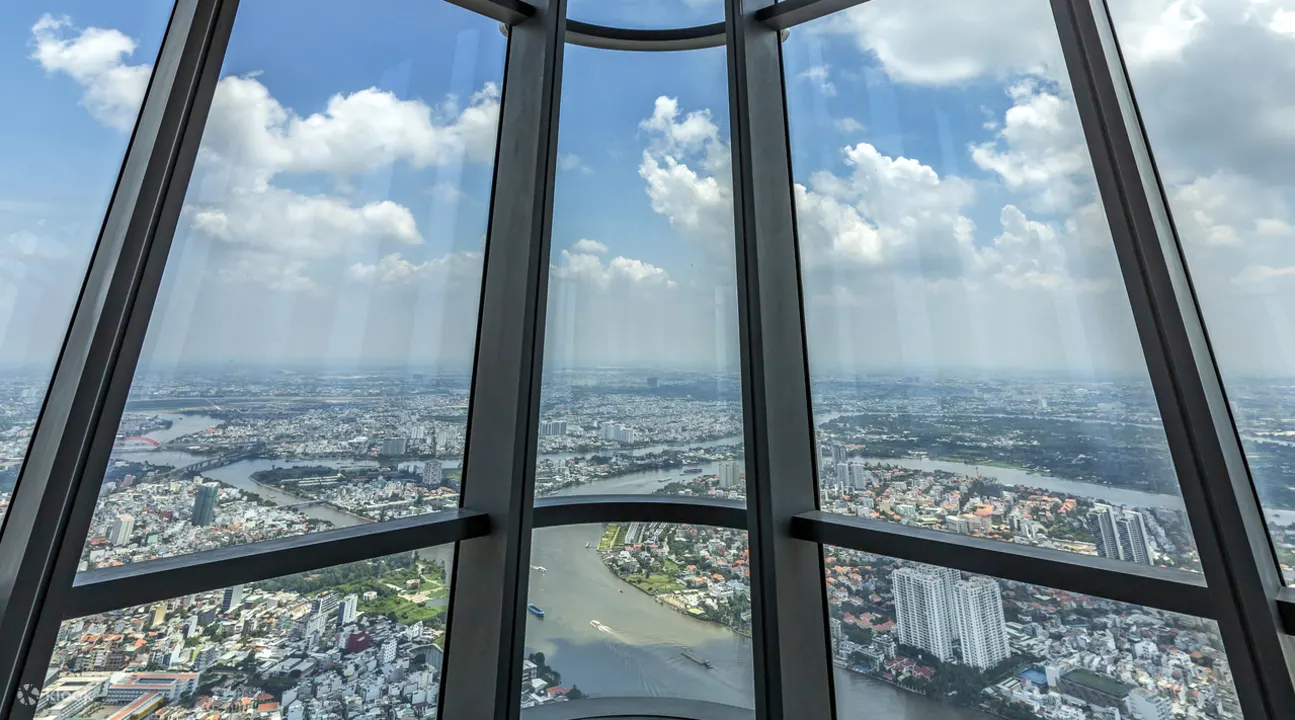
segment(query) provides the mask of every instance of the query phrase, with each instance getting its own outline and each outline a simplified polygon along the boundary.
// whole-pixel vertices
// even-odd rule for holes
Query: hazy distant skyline
[[[844,370],[939,374],[1049,371],[1076,378],[1145,374],[1139,348],[1048,9],[1029,0],[876,0],[792,31],[783,45],[812,375]],[[225,361],[274,365],[323,360],[330,366],[466,367],[471,363],[505,41],[494,22],[445,3],[339,3],[305,12],[292,3],[241,7],[141,364],[143,372]],[[645,55],[569,47],[565,58],[546,356],[549,368],[614,365],[736,372],[738,356],[725,57],[723,49]],[[1295,152],[1294,101],[1278,90],[1295,77],[1295,14],[1270,2],[1243,9],[1222,0],[1135,0],[1115,7],[1124,50],[1225,374],[1295,376],[1295,252],[1286,161]],[[166,18],[167,4],[154,0],[124,8],[71,0],[0,7],[0,63],[14,78],[10,97],[31,112],[0,119],[0,141],[12,161],[0,173],[0,365],[52,363]],[[572,0],[571,16],[647,26],[673,24],[634,5]],[[713,21],[719,3],[671,0],[669,17]],[[290,16],[302,32],[276,32]]]

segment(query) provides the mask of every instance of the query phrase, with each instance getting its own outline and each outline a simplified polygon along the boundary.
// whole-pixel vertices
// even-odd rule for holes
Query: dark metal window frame
[[[35,708],[18,702],[19,688],[40,688],[60,621],[439,544],[457,543],[440,716],[449,720],[517,717],[531,531],[535,528],[614,521],[658,521],[747,529],[751,547],[757,718],[831,718],[835,716],[822,563],[824,545],[939,565],[1212,619],[1218,622],[1246,718],[1256,720],[1295,718],[1290,634],[1295,632],[1295,590],[1284,588],[1179,244],[1104,0],[1050,0],[1111,232],[1204,570],[1198,575],[819,512],[780,37],[790,28],[865,0],[725,0],[725,23],[666,30],[625,30],[565,20],[565,0],[447,0],[505,24],[510,36],[493,189],[488,232],[461,509],[87,572],[75,572],[114,437],[128,394],[237,8],[237,0],[177,0],[0,538],[0,716],[26,720]],[[623,50],[673,50],[726,45],[728,54],[744,424],[748,503],[646,496],[533,497],[563,47],[567,42]],[[526,717],[641,716],[700,718],[749,717],[750,711],[682,700],[601,699],[528,711]]]

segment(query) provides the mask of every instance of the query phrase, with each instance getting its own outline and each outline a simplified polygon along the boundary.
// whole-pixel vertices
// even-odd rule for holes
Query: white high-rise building
[[[845,488],[856,491],[866,489],[871,483],[873,478],[864,463],[856,461],[845,463],[837,464],[837,480]]]
[[[962,659],[964,664],[983,670],[991,669],[1011,656],[1002,608],[1001,591],[997,582],[989,578],[978,577],[957,583],[954,592]]]
[[[616,432],[618,425],[617,423],[609,421],[605,421],[600,424],[601,437],[603,441],[609,441],[615,440]]]
[[[718,464],[718,477],[719,487],[725,489],[742,488],[740,465],[737,461],[725,461]]]
[[[443,464],[438,459],[433,459],[425,462],[423,466],[422,475],[423,484],[428,487],[440,487],[443,483],[444,478],[443,471]]]
[[[1146,527],[1141,513],[1134,511],[1125,511],[1122,517],[1117,520],[1116,525],[1119,536],[1122,559],[1139,564],[1150,565],[1154,564],[1148,544]]]
[[[134,519],[132,515],[128,514],[121,514],[114,521],[110,529],[108,539],[111,544],[115,546],[119,546],[127,544],[130,540],[134,527]]]
[[[225,589],[222,598],[221,609],[223,613],[227,613],[233,608],[240,606],[242,604],[244,595],[244,588],[242,584],[238,584]]]
[[[955,588],[962,579],[959,570],[951,568],[936,566],[928,566],[930,571],[941,580],[945,605],[948,619],[950,636],[955,640],[959,638],[959,625],[957,615]]]
[[[567,430],[565,420],[554,420],[552,421],[542,421],[540,424],[540,437],[553,437],[566,435]]]
[[[1147,565],[1154,565],[1154,556],[1149,542],[1145,522],[1140,512],[1129,511],[1103,504],[1096,504],[1092,513],[1097,525],[1095,529],[1098,554],[1104,557]]]
[[[358,595],[351,594],[344,597],[343,601],[339,606],[339,619],[341,624],[345,625],[354,622],[358,615]]]
[[[394,662],[396,655],[396,643],[395,639],[388,639],[381,644],[380,655],[380,663],[385,665]]]
[[[1115,522],[1117,511],[1109,505],[1101,504],[1096,504],[1091,514],[1096,523],[1095,534],[1098,553],[1103,557],[1115,559],[1120,559],[1120,549]]]
[[[624,444],[633,444],[636,440],[636,434],[634,430],[628,426],[622,425],[617,425],[613,434],[613,439]]]
[[[950,610],[945,589],[945,579],[925,568],[902,568],[892,573],[892,587],[895,599],[896,613],[896,635],[900,643],[926,651],[942,661],[949,661],[953,656]]]

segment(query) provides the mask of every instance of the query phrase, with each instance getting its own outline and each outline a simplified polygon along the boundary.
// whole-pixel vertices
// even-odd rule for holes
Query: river
[[[548,664],[562,674],[564,684],[578,684],[587,694],[609,696],[668,696],[700,699],[747,707],[753,704],[751,641],[720,625],[692,619],[667,608],[621,580],[605,568],[595,549],[602,532],[598,524],[540,529],[534,534],[531,563],[530,580],[530,601],[545,609],[544,619],[528,616],[527,646],[545,653]],[[904,691],[863,675],[836,669],[836,683],[840,716],[854,720],[985,720],[991,716]],[[979,470],[1008,485],[1024,485],[1134,506],[1183,507],[1180,497],[1106,487],[995,467],[975,467],[959,463],[916,459],[880,459],[872,460],[922,470],[972,474]],[[354,465],[358,462],[247,460],[205,472],[207,476],[281,504],[299,503],[300,498],[251,482],[250,474],[269,467],[299,464]],[[676,469],[637,472],[558,491],[558,495],[625,493],[649,493],[681,472]],[[196,461],[200,457],[172,450],[122,454],[128,459],[180,466]],[[149,434],[160,442],[208,427],[212,419],[187,415],[169,430]],[[361,519],[326,506],[314,506],[302,512],[340,527],[361,523]],[[424,551],[447,565],[454,555],[451,546]],[[714,665],[707,670],[679,654],[685,647]],[[724,438],[708,444],[732,444],[741,438]],[[703,473],[716,473],[715,463],[704,463]],[[592,619],[605,624],[604,631],[589,625]],[[660,452],[659,445],[636,452]],[[545,457],[571,457],[570,452]]]
[[[752,641],[718,624],[696,620],[669,609],[618,578],[604,566],[596,550],[602,531],[600,524],[537,529],[533,538],[529,600],[545,610],[545,618],[528,617],[526,645],[545,654],[547,663],[561,673],[565,684],[578,684],[585,693],[610,696],[664,696],[690,698],[746,707],[753,706]],[[908,692],[860,674],[838,669],[836,682],[840,717],[861,720],[985,720],[988,715]],[[558,491],[559,495],[651,492],[670,471],[646,471]],[[714,665],[708,671],[679,653],[685,648]],[[589,623],[596,619],[607,628],[600,631]],[[712,464],[703,471],[714,472]]]

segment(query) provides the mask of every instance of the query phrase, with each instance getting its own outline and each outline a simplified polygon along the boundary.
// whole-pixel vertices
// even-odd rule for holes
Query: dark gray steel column
[[[0,538],[0,684],[0,718],[28,718],[35,712],[33,694],[39,691],[134,372],[235,13],[238,0],[180,0],[175,7],[70,326]]]
[[[1074,92],[1177,473],[1246,720],[1284,720],[1295,717],[1295,694],[1289,670],[1290,638],[1284,636],[1276,599],[1282,584],[1264,522],[1161,185],[1103,0],[1053,0],[1052,4]]]
[[[459,544],[451,590],[440,716],[446,720],[506,719],[519,716],[536,450],[543,354],[553,189],[557,156],[557,134],[566,0],[540,0],[532,18],[511,27],[503,93],[490,224],[487,243],[461,499],[462,507],[490,515],[492,534]]]
[[[833,681],[821,546],[791,537],[790,520],[797,513],[817,510],[817,483],[788,134],[779,31],[757,21],[754,15],[772,0],[726,0],[740,335],[751,568],[756,717],[810,719],[834,717]]]

